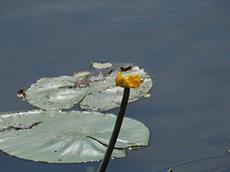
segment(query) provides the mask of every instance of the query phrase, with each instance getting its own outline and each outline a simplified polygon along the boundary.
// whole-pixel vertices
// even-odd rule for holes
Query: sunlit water
[[[28,86],[39,78],[45,76],[57,76],[65,74],[71,74],[76,70],[87,69],[89,61],[110,61],[116,63],[131,62],[145,68],[154,78],[155,83],[152,93],[152,97],[130,104],[127,110],[127,116],[137,119],[145,123],[151,131],[150,146],[134,151],[130,151],[125,158],[112,160],[109,165],[108,171],[113,172],[122,171],[143,172],[154,172],[163,171],[173,166],[177,172],[208,172],[212,171],[221,172],[230,171],[230,155],[224,153],[224,149],[230,146],[230,96],[229,92],[230,84],[229,76],[230,72],[230,0],[189,0],[185,1],[179,0],[144,0],[140,1],[134,0],[112,1],[98,0],[33,0],[0,0],[0,7],[0,94],[1,98],[0,111],[18,111],[32,109],[30,105],[18,99],[15,94],[17,90]],[[0,171],[7,172],[27,172],[31,171],[38,172],[48,172],[52,171],[59,172],[93,171],[99,164],[98,162],[90,163],[58,165],[54,164],[36,163],[15,158],[0,152]]]

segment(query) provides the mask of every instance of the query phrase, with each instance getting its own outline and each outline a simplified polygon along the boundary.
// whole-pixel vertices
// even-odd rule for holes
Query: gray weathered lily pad
[[[70,109],[76,104],[80,103],[80,108],[87,110],[93,110],[101,111],[111,109],[119,106],[122,96],[122,88],[116,87],[115,84],[115,79],[118,68],[114,67],[108,71],[104,70],[100,72],[97,71],[97,74],[85,72],[79,73],[79,72],[73,76],[63,76],[51,78],[43,78],[39,79],[36,83],[32,84],[31,87],[26,90],[25,95],[26,100],[31,104],[36,107],[46,110],[51,110]],[[140,87],[135,89],[131,90],[130,98],[129,102],[135,101],[143,97],[148,94],[152,86],[152,80],[150,76],[142,69],[137,66],[134,66],[128,70],[123,72],[123,76],[130,74],[140,74],[143,81]]]
[[[113,86],[113,87],[102,90],[99,92],[95,92],[91,94],[86,96],[80,103],[80,107],[83,109],[88,110],[99,111],[108,110],[117,107],[119,107],[121,103],[123,92],[124,89],[120,87]],[[148,94],[152,86],[152,82],[151,78],[145,78],[143,82],[140,86],[139,88],[131,89],[130,93],[129,102],[131,102],[135,101]]]
[[[92,62],[90,63],[93,68],[100,70],[112,67],[112,63],[107,62],[101,63],[103,62]]]
[[[78,111],[62,112],[51,111],[47,112],[40,110],[35,111],[14,113],[6,113],[0,115],[0,150],[17,157],[29,160],[53,163],[68,163],[92,161],[103,159],[104,154],[112,132],[115,121],[115,115],[111,114],[104,114],[97,112],[80,112]],[[113,157],[124,157],[128,148],[134,148],[147,145],[149,138],[149,129],[142,123],[129,118],[125,118],[113,153]]]

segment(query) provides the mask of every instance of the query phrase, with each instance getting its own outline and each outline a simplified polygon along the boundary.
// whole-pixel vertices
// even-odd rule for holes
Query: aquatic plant
[[[5,113],[0,113],[0,150],[17,157],[29,160],[53,163],[69,163],[93,161],[103,159],[104,156],[112,134],[114,124],[116,120],[116,116],[112,114],[97,112],[103,111],[117,107],[121,104],[118,115],[119,119],[124,114],[127,103],[135,101],[147,95],[152,87],[152,81],[150,76],[142,69],[134,65],[122,65],[118,67],[112,67],[111,63],[104,64],[100,63],[91,64],[96,72],[83,71],[74,73],[74,76],[63,76],[51,78],[41,78],[27,89],[23,89],[18,92],[17,96],[22,97],[32,105],[40,109],[25,112]],[[123,123],[121,129],[117,132],[117,136],[112,140],[118,140],[113,144],[112,153],[109,157],[124,157],[128,149],[133,148],[137,148],[148,145],[149,136],[150,134],[148,128],[142,123],[133,119],[127,118],[122,117]],[[78,103],[81,109],[86,111],[78,111],[77,110],[65,111],[61,110],[71,108]],[[113,82],[120,79],[123,80],[123,84]],[[124,90],[123,99],[122,98],[122,90]],[[118,71],[122,71],[122,75],[119,74]],[[118,87],[119,85],[126,88]]]
[[[123,120],[128,102],[129,98],[130,90],[130,88],[135,88],[139,87],[141,82],[141,78],[140,75],[129,75],[125,77],[122,76],[121,72],[118,72],[116,78],[116,85],[124,88],[123,96],[122,99],[119,111],[117,115],[116,124],[115,122],[114,128],[107,150],[103,159],[98,169],[98,172],[105,172],[110,159],[116,142],[117,140],[118,135],[120,131]]]

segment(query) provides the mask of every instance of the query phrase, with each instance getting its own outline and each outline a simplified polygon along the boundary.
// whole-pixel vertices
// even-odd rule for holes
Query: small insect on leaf
[[[123,72],[127,71],[132,69],[134,67],[131,65],[122,65],[124,66],[120,66],[120,70]]]

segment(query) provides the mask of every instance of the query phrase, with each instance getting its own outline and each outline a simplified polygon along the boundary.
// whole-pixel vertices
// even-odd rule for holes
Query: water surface
[[[102,60],[116,63],[131,62],[143,67],[153,76],[155,83],[152,93],[152,97],[130,104],[127,110],[127,116],[137,119],[145,123],[151,131],[150,146],[136,151],[129,152],[126,158],[112,160],[109,165],[108,171],[156,172],[163,171],[171,166],[175,167],[176,172],[208,172],[212,171],[225,172],[230,171],[230,156],[224,153],[224,147],[230,147],[230,115],[230,97],[229,93],[230,83],[229,75],[230,71],[230,2],[226,0],[189,0],[185,1],[179,0],[145,0],[139,1],[135,0],[111,1],[101,0],[97,1],[87,0],[38,0],[34,1],[28,0],[0,0],[0,76],[1,80],[0,89],[0,111],[20,111],[34,108],[15,97],[17,90],[28,86],[39,78],[46,76],[58,76],[64,74],[71,74],[76,70],[87,69],[89,61],[95,61]],[[0,159],[1,170],[5,172],[49,171],[64,172],[82,172],[89,171],[98,166],[99,162],[79,164],[66,164],[62,165],[39,163],[19,159],[0,152]]]

